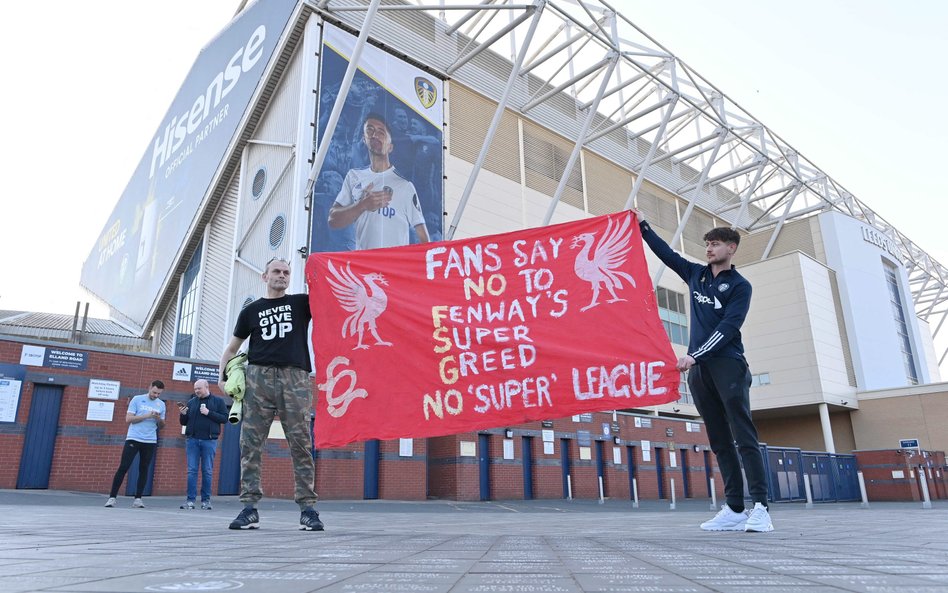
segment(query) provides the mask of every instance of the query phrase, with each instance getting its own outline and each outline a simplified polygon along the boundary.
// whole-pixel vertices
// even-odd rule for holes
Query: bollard
[[[923,496],[922,509],[931,509],[932,507],[929,490],[927,483],[927,473],[925,467],[918,467],[921,479],[920,482]]]
[[[804,486],[806,497],[806,503],[805,508],[809,509],[813,508],[813,503],[811,489],[810,479],[808,473],[803,475],[804,482]]]
[[[711,496],[711,501],[710,510],[714,511],[718,510],[716,499],[716,493],[715,488],[714,479],[712,476],[709,480]]]
[[[571,475],[567,475],[567,487],[568,495],[567,500],[571,500],[573,499],[572,492],[571,479]]]
[[[869,505],[863,473],[860,470],[857,475],[862,501],[860,507],[863,508],[869,508]]]
[[[676,504],[675,483],[675,479],[670,477],[671,500],[669,510],[676,510]]]
[[[632,477],[633,499],[633,508],[639,508],[639,498],[637,488],[637,479]]]
[[[599,498],[598,503],[603,505],[604,501],[604,495],[603,480],[602,476],[599,476],[598,480],[599,488]]]

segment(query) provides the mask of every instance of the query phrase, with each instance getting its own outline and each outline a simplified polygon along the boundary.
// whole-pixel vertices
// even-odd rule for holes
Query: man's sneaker
[[[259,526],[259,516],[256,509],[248,508],[244,508],[239,514],[236,519],[231,522],[228,529],[240,530],[238,529],[257,529]]]
[[[133,509],[134,508],[145,508],[145,506],[142,499],[140,498],[135,498],[132,504]]]
[[[195,506],[193,501],[187,501],[179,507],[180,509],[187,510],[194,510]]]
[[[748,532],[770,532],[774,530],[773,524],[767,508],[763,504],[758,502],[751,511],[745,525],[744,530]]]
[[[211,501],[202,501],[201,505],[201,509],[204,510],[212,510],[212,506],[210,502]]]
[[[114,497],[109,497],[104,506],[107,507],[115,507],[116,505],[116,498]]]
[[[711,519],[701,524],[700,529],[707,531],[744,531],[748,519],[748,515],[747,511],[735,512],[725,503],[719,512]]]
[[[301,511],[300,524],[299,530],[318,531],[324,531],[324,526],[319,517],[319,513],[310,507]]]

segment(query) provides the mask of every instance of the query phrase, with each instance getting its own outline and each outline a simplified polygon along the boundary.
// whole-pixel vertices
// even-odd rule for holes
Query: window
[[[892,309],[901,350],[906,377],[909,383],[913,385],[918,384],[918,375],[914,353],[908,331],[898,276],[894,267],[886,263],[884,267]]]
[[[762,373],[758,374],[752,375],[752,387],[757,387],[771,384],[769,373]]]
[[[197,315],[198,279],[201,266],[202,252],[202,245],[199,245],[182,277],[180,294],[178,306],[178,322],[175,341],[174,355],[180,357],[192,357],[192,347]]]
[[[680,372],[680,384],[679,389],[680,397],[678,402],[686,404],[693,404],[693,400],[688,383],[688,372]]]
[[[658,286],[656,293],[659,309],[659,316],[672,343],[688,346],[688,327],[684,295]]]

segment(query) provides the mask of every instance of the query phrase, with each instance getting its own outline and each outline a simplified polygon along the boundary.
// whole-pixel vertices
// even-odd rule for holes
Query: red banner
[[[679,376],[675,357],[657,312],[655,297],[642,250],[641,234],[631,211],[586,220],[472,239],[352,252],[311,254],[306,271],[314,322],[313,341],[317,375],[316,446],[329,448],[364,439],[423,438],[569,416],[585,412],[647,406],[678,400]]]

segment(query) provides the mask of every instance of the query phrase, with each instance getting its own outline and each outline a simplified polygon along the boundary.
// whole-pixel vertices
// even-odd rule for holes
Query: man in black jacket
[[[726,501],[715,517],[701,524],[701,529],[709,531],[733,531],[766,532],[774,529],[768,509],[766,476],[756,428],[751,417],[749,397],[751,374],[745,358],[740,329],[748,312],[752,291],[750,283],[730,264],[741,238],[736,230],[725,227],[713,228],[703,236],[706,246],[706,265],[689,261],[677,253],[649,226],[641,212],[635,210],[644,240],[658,258],[688,284],[690,294],[691,324],[688,352],[678,360],[678,369],[683,372],[689,371],[688,382],[695,404],[705,423],[709,440],[723,478]],[[753,507],[750,511],[745,509],[741,468],[742,463]]]
[[[227,408],[222,398],[210,394],[208,381],[201,379],[194,383],[194,396],[185,404],[179,403],[180,423],[186,427],[187,485],[187,501],[179,508],[191,510],[195,508],[198,468],[200,463],[202,476],[201,485],[201,509],[211,510],[211,487],[214,462],[221,426],[227,419]]]

